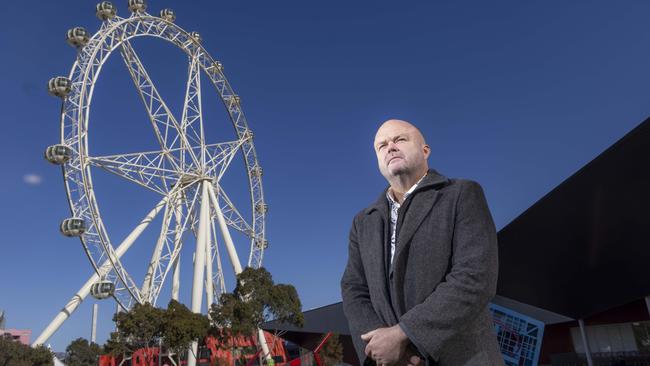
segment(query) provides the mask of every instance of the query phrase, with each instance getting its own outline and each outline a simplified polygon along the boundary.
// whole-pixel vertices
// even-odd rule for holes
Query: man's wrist
[[[402,344],[406,345],[410,343],[410,340],[406,333],[403,330],[399,324],[397,324],[393,326],[392,327],[398,340],[400,344]]]

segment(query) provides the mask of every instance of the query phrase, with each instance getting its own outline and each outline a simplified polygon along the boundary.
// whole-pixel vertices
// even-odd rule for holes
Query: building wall
[[[589,345],[590,353],[602,352],[600,353],[621,352],[631,352],[638,351],[637,344],[631,323],[624,323],[620,324],[614,324],[587,326],[585,328]],[[576,353],[585,353],[584,345],[582,339],[579,327],[575,327],[571,329],[574,348]]]
[[[644,299],[636,301],[613,308],[607,311],[593,315],[584,319],[590,346],[592,352],[615,352],[619,350],[628,350],[632,348],[633,333],[632,329],[633,323],[649,321],[650,317]],[[551,364],[551,355],[557,354],[576,353],[584,352],[577,321],[568,322],[545,326],[540,361],[540,365]],[[612,351],[607,351],[608,347]]]
[[[8,329],[0,329],[0,335],[8,335],[12,337],[14,339],[22,343],[23,344],[28,345],[30,344],[31,330]]]
[[[577,325],[577,322],[569,322],[565,323],[562,323],[545,326],[540,358],[539,363],[541,365],[551,365],[551,360],[550,356],[553,354],[557,354],[570,353],[574,351],[573,346],[573,342],[571,337],[570,328]]]

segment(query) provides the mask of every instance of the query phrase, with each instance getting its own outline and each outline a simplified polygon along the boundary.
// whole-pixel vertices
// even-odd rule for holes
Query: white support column
[[[211,184],[209,187],[209,193],[212,204],[216,212],[218,222],[230,260],[234,271],[236,275],[240,274],[243,270],[231,236],[226,222],[224,218],[217,199],[216,195],[214,191],[214,188]]]
[[[648,312],[649,317],[650,315],[650,295],[648,296],[646,296],[645,299],[646,308]]]
[[[180,259],[181,255],[179,251],[176,260],[174,264],[174,268],[172,284],[172,299],[179,301],[180,283]],[[182,210],[181,205],[177,204],[175,209],[176,227],[176,235],[174,241],[174,246],[175,250],[181,245],[182,233]]]
[[[206,269],[205,278],[205,282],[206,300],[208,315],[209,313],[210,307],[214,301],[213,296],[212,261],[211,231],[206,240],[206,252],[205,265]],[[208,229],[210,232],[212,227],[211,222],[208,225]]]
[[[91,336],[90,341],[93,343],[97,343],[96,339],[97,321],[98,309],[98,305],[96,302],[94,305],[93,303],[92,319],[91,332]]]
[[[235,274],[238,275],[242,272],[242,267],[226,222],[224,218],[214,191],[214,188],[210,183],[209,188],[210,199],[215,210],[220,228]],[[262,330],[258,328],[258,339],[264,356],[268,361],[272,358],[265,338]]]
[[[177,301],[179,300],[180,280],[180,256],[181,258],[180,252],[177,257],[175,264],[174,262],[174,267],[172,285],[172,296],[171,294],[172,299]]]
[[[170,218],[171,212],[168,204],[165,208],[163,216],[163,222],[160,233],[144,278],[141,292],[143,301],[153,303],[150,294],[155,274],[155,270],[159,263],[161,254],[168,232],[169,225],[171,217]]]
[[[206,249],[205,246],[210,234],[210,213],[209,192],[208,188],[211,184],[208,180],[204,180],[201,184],[201,202],[197,240],[194,262],[194,268],[192,290],[192,297],[191,310],[195,313],[201,313],[203,288]],[[188,354],[188,366],[196,366],[196,356],[198,349],[198,341],[193,341]]]
[[[578,321],[582,340],[588,366],[594,366],[593,362],[590,349],[586,330],[585,328],[583,319],[579,319]]]
[[[123,310],[119,303],[116,302],[115,305],[116,305],[116,309],[114,315],[116,315],[121,312],[123,311]],[[117,322],[114,322],[114,332],[118,332],[119,329],[118,328]]]
[[[113,268],[110,260],[106,260],[99,268],[99,273],[94,273],[63,308],[32,344],[32,346],[40,345],[47,341],[51,336],[76,309],[89,293],[92,285],[100,279],[100,274],[103,276]],[[168,197],[164,197],[153,210],[151,210],[135,229],[128,235],[115,251],[115,256],[119,259],[131,246],[139,236],[146,228],[166,204]]]

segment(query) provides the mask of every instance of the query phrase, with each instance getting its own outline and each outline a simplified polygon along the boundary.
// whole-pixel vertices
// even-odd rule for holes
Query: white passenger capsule
[[[255,208],[258,213],[264,214],[268,212],[268,205],[264,203],[258,203]]]
[[[72,84],[71,80],[65,77],[59,76],[50,79],[48,83],[48,93],[51,95],[56,96],[61,98],[65,98],[69,94],[71,90]]]
[[[260,238],[259,238],[255,240],[255,245],[256,243],[257,248],[263,249],[267,249],[269,245],[268,242],[268,240]]]
[[[115,290],[115,286],[112,282],[105,280],[99,281],[91,285],[91,289],[90,291],[92,296],[98,300],[105,299],[113,295]]]
[[[72,217],[74,218],[68,218],[63,220],[60,225],[60,230],[62,234],[68,237],[77,237],[83,235],[86,229],[85,221],[81,218]]]
[[[96,7],[96,15],[100,20],[104,21],[109,20],[115,17],[117,12],[116,9],[112,3],[108,1],[101,1],[103,2],[97,4]]]
[[[66,34],[66,42],[72,46],[76,48],[80,48],[84,46],[88,43],[90,37],[88,32],[84,28],[80,27],[75,27],[68,30]]]
[[[61,165],[67,162],[71,158],[72,154],[72,149],[65,145],[57,144],[47,147],[45,151],[44,156],[46,160],[53,164]]]
[[[128,7],[131,12],[136,13],[144,12],[146,9],[146,1],[144,0],[128,0]]]
[[[161,10],[160,15],[161,18],[170,22],[174,22],[176,18],[176,16],[173,10],[171,9],[168,8]]]
[[[201,42],[202,39],[201,38],[200,34],[197,32],[191,32],[190,35],[196,42]]]

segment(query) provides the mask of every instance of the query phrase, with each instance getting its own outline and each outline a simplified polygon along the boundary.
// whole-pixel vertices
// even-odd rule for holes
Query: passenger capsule
[[[243,133],[242,135],[242,139],[247,140],[251,140],[254,138],[254,134],[251,130],[247,128]]]
[[[90,37],[88,32],[84,28],[80,27],[76,27],[67,31],[66,36],[66,42],[75,48],[79,48],[85,46],[88,42]]]
[[[262,177],[263,173],[263,170],[261,166],[257,165],[253,167],[251,171],[254,176],[259,178]]]
[[[268,240],[261,238],[257,238],[255,241],[257,248],[262,249],[267,249],[268,247]]]
[[[258,213],[264,214],[268,212],[268,205],[264,203],[258,203],[255,208]]]
[[[100,300],[105,299],[113,295],[115,290],[115,286],[112,282],[104,280],[105,281],[99,281],[92,284],[90,292],[93,297]]]
[[[52,164],[61,165],[67,162],[71,158],[72,154],[72,149],[66,145],[58,144],[57,145],[53,145],[46,148],[44,155],[45,159],[52,163]]]
[[[112,3],[108,1],[101,1],[103,2],[97,4],[96,7],[96,15],[100,20],[105,21],[111,19],[115,17],[117,12],[116,9]]]
[[[62,234],[68,237],[77,237],[83,235],[86,229],[85,221],[81,218],[72,217],[74,218],[68,218],[63,220],[60,225],[60,230]]]
[[[196,42],[201,42],[201,37],[199,33],[197,32],[191,32],[190,35]]]
[[[176,16],[173,10],[171,9],[168,8],[161,10],[160,15],[161,18],[170,22],[174,22],[176,18]]]
[[[210,66],[210,70],[214,72],[223,72],[223,66],[221,62],[220,61],[216,61]]]
[[[144,0],[128,0],[128,7],[130,11],[134,13],[143,12],[146,10],[146,1]]]
[[[55,96],[62,98],[64,98],[69,94],[71,90],[72,84],[71,80],[65,77],[60,76],[56,77],[50,79],[48,83],[48,94]]]

